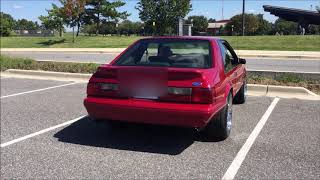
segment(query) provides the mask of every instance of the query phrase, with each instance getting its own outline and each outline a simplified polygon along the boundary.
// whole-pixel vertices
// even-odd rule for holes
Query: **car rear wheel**
[[[204,129],[200,132],[203,140],[216,141],[221,141],[226,139],[230,134],[232,126],[232,95],[231,92],[228,96],[226,105],[207,125]]]
[[[245,81],[236,95],[235,94],[234,101],[233,99],[234,104],[241,104],[245,103],[247,95],[247,84]]]

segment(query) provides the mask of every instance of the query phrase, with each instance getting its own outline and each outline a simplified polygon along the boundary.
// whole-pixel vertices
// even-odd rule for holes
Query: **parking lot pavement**
[[[90,179],[99,178],[147,178],[202,179],[207,178],[216,179],[222,177],[256,125],[265,113],[273,99],[265,97],[249,97],[245,105],[234,105],[234,125],[231,135],[227,140],[220,142],[201,142],[193,129],[135,124],[124,125],[117,128],[111,127],[106,123],[96,124],[86,117],[73,123],[1,148],[1,177],[5,179],[10,178],[22,178],[27,179],[34,178],[45,179],[86,178]],[[319,125],[319,102],[314,102],[295,100],[283,100],[282,98],[254,143],[238,172],[235,178],[273,178],[277,177],[284,178],[286,174],[293,176],[319,179],[320,175],[314,167],[319,167]],[[81,116],[86,115],[82,102],[85,92],[85,84],[76,84],[72,85],[1,99],[1,144],[12,140],[73,119]],[[42,89],[44,81],[33,80]],[[1,88],[7,88],[8,83],[2,82]],[[310,125],[300,120],[310,121]],[[310,170],[308,175],[305,170]],[[18,91],[12,86],[12,90]]]
[[[67,121],[71,118],[75,118],[84,113],[85,113],[85,109],[83,108],[82,101],[85,96],[85,84],[81,83],[37,92],[27,94],[23,94],[1,99],[1,142],[5,142],[33,132],[41,130],[47,127]],[[9,79],[1,80],[1,90],[6,93],[1,93],[1,97],[5,97],[9,95],[24,92],[29,92],[33,90],[42,89],[50,87],[54,87],[57,85],[70,84],[70,82],[61,82],[37,80],[9,78]],[[27,88],[24,90],[21,88],[23,87]]]
[[[66,84],[69,82],[57,81],[52,81],[42,80],[40,84],[39,82],[41,81],[35,81],[31,79],[17,79],[11,78],[1,77],[1,84],[4,86],[1,86],[1,96],[5,96],[18,93],[30,91],[38,89],[40,89],[55,86]]]
[[[302,101],[296,100],[284,99],[279,102],[278,107],[280,108],[275,109],[261,133],[257,139],[248,156],[244,162],[236,178],[243,179],[310,179],[320,179],[320,101]]]

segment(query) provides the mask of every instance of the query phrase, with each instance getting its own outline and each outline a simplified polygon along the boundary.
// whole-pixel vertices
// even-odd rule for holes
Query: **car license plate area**
[[[126,69],[122,69],[118,71],[119,75],[119,80],[120,84],[119,85],[120,95],[126,97],[130,97],[138,99],[159,99],[157,98],[167,94],[167,72],[162,70],[156,69],[144,69],[134,68],[132,69],[128,68]]]

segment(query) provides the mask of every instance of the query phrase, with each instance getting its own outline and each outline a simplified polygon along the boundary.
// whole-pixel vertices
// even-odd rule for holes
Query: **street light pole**
[[[245,34],[245,0],[243,0],[242,16],[242,36],[246,35]]]

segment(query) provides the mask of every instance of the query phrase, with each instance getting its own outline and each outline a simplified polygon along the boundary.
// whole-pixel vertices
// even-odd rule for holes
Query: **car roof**
[[[206,40],[211,41],[220,40],[222,39],[218,37],[206,36],[161,36],[157,37],[149,37],[141,39],[142,40],[155,40],[160,39],[158,40],[165,39],[170,39],[175,40],[173,39],[182,40],[180,39],[185,40]]]

